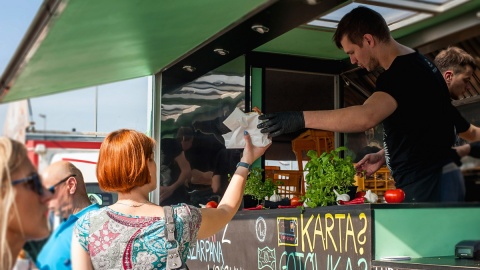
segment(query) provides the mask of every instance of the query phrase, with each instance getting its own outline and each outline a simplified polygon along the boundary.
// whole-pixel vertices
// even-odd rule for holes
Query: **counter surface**
[[[372,269],[393,269],[391,270],[400,269],[427,269],[431,270],[450,269],[480,269],[480,261],[476,260],[468,259],[459,259],[453,256],[444,256],[442,257],[414,258],[410,260],[400,261],[392,261],[372,260]]]

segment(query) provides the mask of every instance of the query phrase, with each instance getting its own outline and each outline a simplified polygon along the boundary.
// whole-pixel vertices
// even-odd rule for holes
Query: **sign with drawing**
[[[232,221],[221,231],[211,238],[197,241],[196,245],[190,248],[187,263],[191,269],[238,270],[256,269],[275,270],[358,269],[366,270],[371,268],[372,248],[372,227],[370,210],[347,207],[332,206],[312,209],[308,208],[302,213],[300,209],[280,209],[256,211],[240,211]]]

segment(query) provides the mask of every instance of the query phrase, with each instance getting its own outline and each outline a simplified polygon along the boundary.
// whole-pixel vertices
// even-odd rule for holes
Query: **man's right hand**
[[[257,125],[257,128],[261,129],[261,133],[268,133],[270,137],[275,137],[287,133],[291,133],[299,130],[305,128],[305,124],[303,112],[280,112],[276,113],[264,114],[259,116],[259,120],[267,120]]]
[[[384,153],[381,149],[379,152],[365,155],[363,159],[362,159],[355,165],[356,175],[359,176],[364,176],[368,177],[370,176],[381,168],[385,163],[385,158]]]

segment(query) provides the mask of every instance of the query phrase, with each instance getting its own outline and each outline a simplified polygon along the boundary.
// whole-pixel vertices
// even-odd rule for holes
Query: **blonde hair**
[[[8,225],[10,221],[9,215],[12,210],[16,212],[15,197],[15,191],[11,183],[11,175],[21,168],[27,158],[27,152],[25,146],[19,142],[6,137],[0,137],[0,218],[0,269],[12,269],[13,266],[14,258],[6,238]]]

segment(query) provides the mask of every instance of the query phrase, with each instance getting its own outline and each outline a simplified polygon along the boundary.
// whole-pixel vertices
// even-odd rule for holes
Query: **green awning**
[[[343,60],[347,56],[332,43],[333,30],[317,29],[305,26],[308,21],[353,1],[351,0],[239,0],[174,0],[45,0],[25,37],[0,80],[0,103],[35,97],[156,74],[160,72],[175,78],[183,76],[182,65],[196,62],[197,70],[204,73],[250,51],[284,54],[331,60]],[[472,0],[448,11],[437,14],[428,19],[392,32],[395,37],[408,46],[420,46],[452,31],[458,31],[463,27],[477,29],[480,22],[475,14],[480,8],[480,1]],[[212,56],[208,52],[215,48],[229,45],[230,57]],[[258,34],[251,30],[253,24],[266,24],[271,30],[266,34]],[[358,2],[374,3],[376,1],[363,0]],[[186,81],[196,75],[180,79]]]

